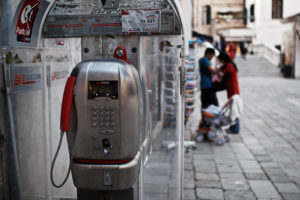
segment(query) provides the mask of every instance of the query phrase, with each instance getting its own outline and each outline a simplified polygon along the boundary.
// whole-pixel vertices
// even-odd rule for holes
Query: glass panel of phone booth
[[[165,199],[181,199],[181,180],[182,170],[181,166],[182,158],[180,145],[182,141],[181,132],[182,126],[181,117],[182,113],[180,107],[181,103],[179,73],[178,69],[180,65],[180,50],[174,46],[163,44],[169,44],[156,37],[143,37],[141,40],[141,49],[144,55],[140,61],[142,66],[144,65],[151,81],[152,95],[151,104],[152,102],[152,153],[143,169],[143,194],[145,199],[156,199],[160,198]]]
[[[16,152],[17,156],[10,156],[16,160],[9,160],[8,164],[9,181],[15,184],[10,186],[11,190],[10,194],[12,199],[34,199],[38,197],[42,199],[52,199],[56,196],[61,197],[76,197],[76,189],[73,184],[71,176],[65,186],[59,190],[52,187],[50,181],[49,173],[51,162],[56,150],[59,139],[57,135],[59,131],[59,122],[58,117],[60,114],[62,95],[67,77],[68,77],[77,59],[71,59],[70,54],[72,50],[63,48],[54,50],[48,49],[36,49],[24,47],[20,48],[6,48],[2,52],[6,57],[5,67],[11,76],[6,78],[9,82],[10,95],[8,97],[10,103],[8,108],[11,112],[11,128],[16,138],[10,137],[6,139],[9,141],[9,147],[8,154],[14,155],[13,142],[14,139],[16,143]],[[63,141],[62,148],[56,164],[57,169],[54,174],[55,179],[59,181],[65,176],[69,163],[67,158],[69,157],[67,146],[67,142]],[[66,43],[79,43],[72,39],[65,39]],[[16,187],[18,181],[20,188]],[[14,166],[17,161],[18,167]],[[76,54],[73,48],[74,56]]]
[[[61,97],[66,79],[77,60],[73,60],[70,55],[71,50],[75,52],[74,48],[70,49],[36,49],[24,48],[6,48],[4,53],[7,59],[6,67],[10,69],[12,111],[18,151],[22,197],[27,200],[40,196],[44,198],[65,197],[76,198],[76,191],[71,178],[63,188],[54,190],[50,184],[49,173],[50,162],[54,155],[58,141],[59,121],[56,117],[60,114]],[[141,169],[140,179],[141,183],[140,198],[154,198],[158,196],[162,196],[167,199],[180,199],[181,185],[181,172],[180,163],[182,158],[180,149],[182,124],[181,119],[179,81],[179,73],[178,68],[180,64],[179,49],[173,46],[163,45],[158,37],[142,37],[140,49],[145,53],[141,57],[140,64],[144,66],[153,91],[150,97],[152,113],[152,125],[153,151],[149,156],[149,149],[144,149],[144,165]],[[64,141],[56,166],[54,177],[59,181],[64,177],[68,167],[68,153],[66,141]],[[29,81],[34,78],[33,86],[28,88],[22,86],[24,81]],[[77,43],[71,39],[65,43]],[[50,46],[50,41],[44,41]]]

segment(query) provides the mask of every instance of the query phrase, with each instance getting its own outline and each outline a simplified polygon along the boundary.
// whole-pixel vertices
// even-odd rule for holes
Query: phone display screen
[[[109,97],[112,99],[118,99],[118,81],[89,81],[88,84],[88,99],[93,99],[99,97]]]

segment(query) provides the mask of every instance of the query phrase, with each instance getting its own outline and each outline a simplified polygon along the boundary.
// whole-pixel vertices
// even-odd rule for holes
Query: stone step
[[[239,70],[239,76],[244,77],[263,77],[280,76],[280,69],[276,66],[271,63],[267,60],[265,58],[253,55],[251,55],[244,59],[240,57],[236,57],[234,61],[236,64]]]

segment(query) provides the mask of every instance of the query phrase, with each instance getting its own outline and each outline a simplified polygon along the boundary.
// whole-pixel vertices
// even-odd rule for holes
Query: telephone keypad
[[[116,121],[115,112],[117,107],[113,106],[91,106],[90,109],[90,119],[91,127],[96,128],[98,127],[99,129],[108,128],[110,129],[100,131],[100,134],[111,134],[115,133],[115,130],[110,130],[116,126]]]

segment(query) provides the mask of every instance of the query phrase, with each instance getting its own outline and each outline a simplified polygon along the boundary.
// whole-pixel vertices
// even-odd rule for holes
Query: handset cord
[[[63,186],[66,182],[68,179],[70,172],[71,168],[70,161],[69,163],[69,167],[66,177],[60,185],[56,184],[53,177],[53,173],[54,165],[56,161],[57,157],[61,147],[63,136],[65,132],[61,131],[60,136],[60,140],[55,155],[51,164],[51,170],[50,174],[51,182],[52,183],[54,187],[59,188]]]

